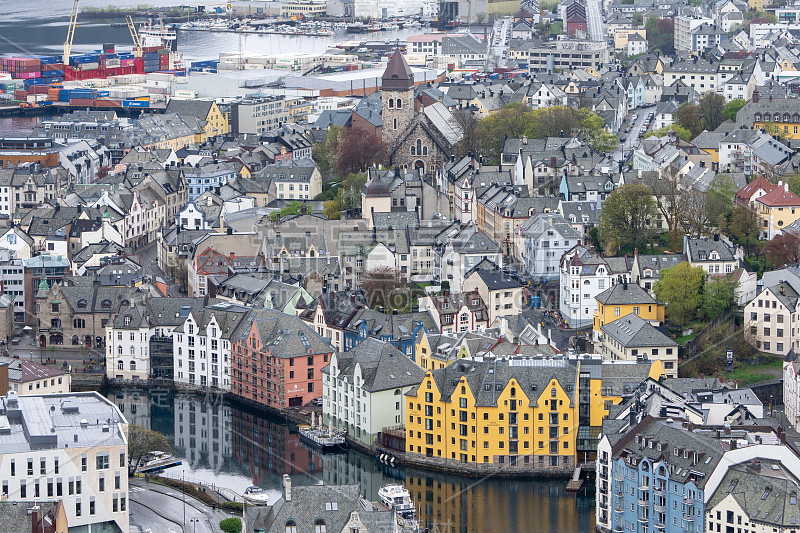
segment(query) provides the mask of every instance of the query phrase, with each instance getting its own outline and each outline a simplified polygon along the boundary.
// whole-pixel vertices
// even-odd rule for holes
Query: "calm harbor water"
[[[249,485],[258,485],[268,490],[272,500],[278,497],[283,473],[291,474],[294,484],[329,483],[358,483],[370,499],[376,500],[378,489],[388,482],[403,482],[420,508],[422,522],[431,532],[486,533],[501,531],[523,533],[564,533],[587,532],[594,530],[594,510],[593,485],[587,485],[578,495],[565,493],[565,480],[513,480],[496,478],[478,479],[424,472],[408,468],[390,468],[365,455],[352,451],[342,454],[322,454],[300,442],[295,428],[278,419],[227,403],[216,395],[200,396],[157,391],[112,390],[105,395],[118,405],[130,422],[150,427],[166,435],[183,464],[170,470],[166,474],[231,488],[240,493]]]

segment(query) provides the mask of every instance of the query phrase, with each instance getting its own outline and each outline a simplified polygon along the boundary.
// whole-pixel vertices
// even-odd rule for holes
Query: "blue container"
[[[109,97],[110,93],[108,90],[98,90],[96,94],[98,98],[107,97]]]
[[[72,92],[68,89],[63,89],[59,91],[59,101],[66,102],[68,102],[70,98],[70,93]]]
[[[138,100],[122,100],[122,107],[143,108],[149,108],[150,101]]]
[[[40,101],[42,102],[37,102],[37,105],[42,106],[49,106],[53,105],[53,102],[51,101]]]
[[[44,78],[64,76],[64,71],[62,70],[51,70],[49,71],[42,71],[42,77]]]
[[[43,78],[44,82],[47,84],[54,84],[61,83],[65,80],[63,76],[57,76],[55,77],[51,77]]]

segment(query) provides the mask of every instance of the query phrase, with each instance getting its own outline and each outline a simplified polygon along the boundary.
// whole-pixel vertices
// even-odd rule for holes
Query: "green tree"
[[[323,215],[332,220],[336,220],[340,219],[341,215],[341,207],[336,199],[324,201],[323,208]]]
[[[690,132],[692,139],[701,133],[702,129],[701,122],[697,106],[693,104],[685,104],[678,108],[675,113],[675,119],[676,123]]]
[[[726,103],[723,109],[723,115],[726,120],[731,120],[735,121],[737,116],[738,111],[745,105],[746,105],[747,101],[743,99],[735,99]]]
[[[714,91],[707,91],[700,99],[698,105],[698,114],[700,121],[701,128],[708,131],[714,131],[725,119],[723,111],[726,104],[725,97]]]
[[[481,120],[477,132],[480,137],[479,145],[484,156],[493,161],[499,161],[505,139],[522,137],[528,134],[532,120],[533,110],[524,104],[520,103],[512,103]]]
[[[634,27],[638,27],[642,26],[643,22],[643,14],[640,12],[635,12],[633,15],[632,19],[632,23]]]
[[[340,185],[335,199],[340,207],[340,210],[352,210],[361,208],[361,192],[367,180],[365,173],[349,173]]]
[[[286,205],[284,208],[279,211],[275,211],[270,214],[270,219],[274,222],[279,220],[288,216],[296,215],[300,215],[302,212],[302,206],[301,202],[295,200]]]
[[[667,319],[676,325],[683,326],[690,320],[694,318],[702,300],[702,290],[705,277],[705,273],[701,267],[691,267],[689,263],[685,261],[672,267],[661,270],[659,277],[654,286],[655,297],[666,304]]]
[[[706,208],[709,213],[709,220],[711,224],[716,227],[722,227],[726,222],[734,208],[734,199],[737,189],[730,175],[722,174],[718,174],[712,181],[710,186],[706,194]]]
[[[326,140],[313,146],[312,151],[312,157],[319,169],[324,179],[329,178],[337,166],[338,160],[338,145],[342,132],[342,128],[335,125],[331,125],[326,136]]]
[[[646,185],[635,185],[624,185],[616,189],[605,199],[600,216],[599,233],[607,253],[615,253],[622,247],[635,244],[637,240],[643,237],[649,237],[651,233],[650,220],[657,214],[651,191]]]
[[[671,130],[675,131],[679,138],[687,142],[691,140],[692,136],[691,132],[685,128],[678,124],[672,124],[663,127],[656,130],[650,130],[643,138],[647,138],[652,136],[661,137],[668,135]]]
[[[735,303],[735,293],[736,283],[725,278],[719,278],[706,281],[703,293],[703,309],[706,319],[711,320],[724,314]]]
[[[234,517],[230,517],[220,521],[219,526],[221,530],[225,533],[241,533],[242,529],[242,522],[240,518]]]
[[[749,257],[751,251],[751,247],[758,242],[760,231],[759,219],[755,212],[743,206],[736,206],[723,228],[727,235],[731,237],[736,243],[745,246],[746,253]]]
[[[128,429],[128,449],[129,471],[134,472],[142,458],[151,453],[157,451],[161,451],[168,452],[171,448],[165,436],[158,432],[137,424],[129,424]]]

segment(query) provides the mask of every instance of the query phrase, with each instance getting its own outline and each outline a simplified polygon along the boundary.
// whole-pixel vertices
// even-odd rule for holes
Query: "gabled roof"
[[[756,201],[763,204],[768,207],[793,207],[800,206],[800,198],[795,194],[783,186],[777,186],[771,191],[757,198]]]
[[[414,86],[414,76],[412,71],[399,49],[396,49],[389,61],[387,67],[382,76],[382,83],[381,87],[383,91],[400,90],[408,90]]]
[[[602,332],[609,336],[625,348],[666,347],[679,346],[676,342],[636,314],[631,313],[601,327]]]
[[[353,383],[356,364],[360,367],[363,380],[361,387],[369,392],[376,392],[401,388],[419,384],[425,376],[425,371],[413,362],[392,344],[372,337],[368,337],[346,352],[340,352],[336,354],[336,358],[339,370],[348,382]],[[329,373],[330,365],[322,369],[322,373]]]
[[[618,283],[607,289],[594,298],[603,305],[656,305],[660,303],[652,297],[649,293],[637,284],[624,282]]]

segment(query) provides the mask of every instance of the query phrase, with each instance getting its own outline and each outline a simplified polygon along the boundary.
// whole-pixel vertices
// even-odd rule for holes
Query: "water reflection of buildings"
[[[187,462],[193,469],[207,468],[219,473],[225,463],[225,459],[232,456],[231,440],[231,407],[224,403],[221,395],[210,395],[203,397],[187,394],[176,394],[174,400],[175,415],[174,422],[175,447],[177,452],[186,458]]]
[[[362,494],[366,492],[367,498],[374,501],[377,497],[379,488],[384,485],[400,477],[401,473],[397,469],[392,469],[380,463],[373,457],[363,455],[348,449],[347,453],[337,454],[329,454],[323,455],[323,479],[326,484],[357,484],[361,485]]]
[[[290,431],[286,423],[268,416],[254,413],[244,409],[234,408],[232,412],[233,450],[233,458],[245,471],[255,485],[267,487],[279,486],[283,473],[289,474],[300,484],[313,483],[319,479],[321,463],[321,454],[300,442],[298,433]]]
[[[488,531],[515,531],[560,532],[590,531],[594,529],[589,497],[580,497],[565,492],[564,480],[538,481],[491,478],[487,479],[471,479],[440,475],[433,476],[423,473],[407,473],[405,483],[420,511],[421,524],[432,533],[468,533]]]

